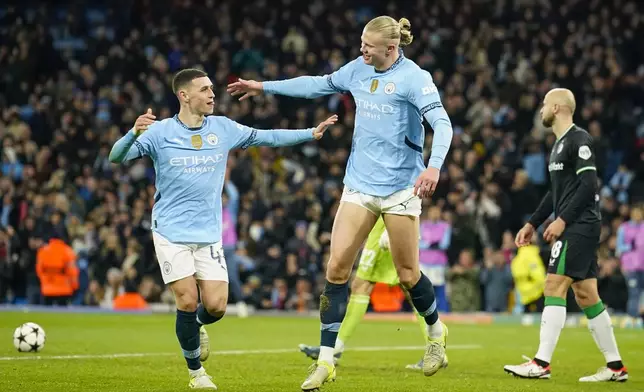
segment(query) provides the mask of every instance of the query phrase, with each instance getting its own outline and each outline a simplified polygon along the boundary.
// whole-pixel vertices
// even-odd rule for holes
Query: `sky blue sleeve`
[[[229,119],[229,132],[232,136],[231,149],[240,148],[245,149],[252,146],[263,146],[276,147],[289,146],[309,141],[314,140],[313,133],[315,128],[301,129],[273,129],[265,130],[257,129],[243,125]]]
[[[429,72],[420,69],[417,76],[409,79],[412,83],[408,88],[409,100],[420,112],[423,117],[428,121],[434,132],[431,153],[428,166],[441,169],[450,147],[453,135],[452,125],[448,115],[443,106],[441,100],[440,95]]]
[[[307,98],[315,98],[326,95],[337,93],[344,93],[349,91],[349,86],[357,60],[357,59],[346,64],[336,71],[329,75],[319,76],[304,76],[278,81],[269,81],[263,82],[264,93],[282,95],[294,97]]]
[[[121,163],[127,161],[136,159],[146,155],[154,159],[156,155],[157,146],[156,145],[155,135],[156,123],[150,126],[147,130],[137,137],[134,135],[134,129],[129,130],[126,134],[117,141],[112,148],[109,155],[109,160],[114,163]]]

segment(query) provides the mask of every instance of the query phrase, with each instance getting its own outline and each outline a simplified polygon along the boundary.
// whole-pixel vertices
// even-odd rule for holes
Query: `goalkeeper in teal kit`
[[[344,181],[345,186],[331,235],[330,256],[326,270],[326,284],[320,299],[320,352],[316,365],[301,386],[302,391],[318,390],[324,383],[335,379],[334,348],[348,300],[348,281],[358,253],[378,219],[382,216],[390,239],[390,249],[400,282],[409,293],[415,308],[426,320],[428,335],[422,373],[430,377],[442,368],[446,360],[447,327],[439,320],[433,286],[419,268],[419,217],[422,207],[421,199],[432,195],[438,182],[440,171],[450,146],[453,132],[450,120],[442,105],[440,96],[430,74],[405,57],[401,47],[412,43],[410,22],[403,17],[399,22],[388,16],[378,16],[366,24],[361,37],[361,56],[327,76],[304,76],[286,80],[263,82],[240,80],[229,85],[228,92],[243,99],[263,93],[309,98],[338,93],[350,92],[356,105],[354,135]],[[422,120],[427,121],[434,131],[429,165],[425,168],[423,153],[425,134]]]

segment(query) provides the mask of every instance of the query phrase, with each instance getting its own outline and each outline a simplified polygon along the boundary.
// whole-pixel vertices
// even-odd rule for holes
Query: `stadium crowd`
[[[300,128],[315,125],[332,112],[342,119],[320,142],[282,149],[254,148],[231,154],[224,196],[227,258],[240,267],[242,301],[261,309],[315,310],[345,165],[350,149],[355,106],[350,96],[338,94],[310,101],[268,95],[240,103],[226,93],[225,85],[238,78],[269,80],[331,73],[358,55],[363,23],[380,14],[410,18],[414,40],[404,54],[432,73],[454,128],[454,138],[435,197],[425,206],[426,220],[447,222],[451,228],[449,245],[444,247],[449,263],[438,278],[446,281],[448,307],[453,311],[508,311],[516,286],[518,306],[538,310],[541,281],[530,274],[539,260],[538,276],[549,259],[548,246],[541,241],[517,253],[512,239],[548,188],[548,155],[555,136],[540,124],[538,113],[545,92],[558,85],[571,89],[577,97],[576,123],[589,131],[595,140],[603,221],[599,287],[604,302],[616,311],[637,314],[639,297],[644,289],[644,228],[637,205],[644,202],[644,54],[640,41],[644,34],[644,11],[639,1],[505,0],[322,1],[124,0],[92,2],[91,7],[24,2],[0,6],[0,129],[2,161],[0,183],[0,302],[42,303],[49,295],[41,281],[48,270],[36,253],[47,243],[50,252],[74,251],[77,259],[68,279],[53,286],[76,304],[111,306],[120,293],[138,294],[149,303],[171,300],[161,281],[149,231],[154,191],[152,163],[146,159],[118,167],[107,160],[111,146],[149,106],[159,118],[167,118],[178,110],[169,82],[179,68],[197,66],[208,72],[215,84],[217,112],[246,125],[262,128]],[[432,132],[428,128],[424,156],[429,157]]]

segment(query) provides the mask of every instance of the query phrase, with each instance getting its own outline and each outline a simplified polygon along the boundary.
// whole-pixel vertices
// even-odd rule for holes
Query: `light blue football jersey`
[[[152,213],[152,230],[175,243],[208,244],[220,242],[222,234],[222,203],[221,199],[228,155],[231,149],[262,145],[267,146],[286,146],[313,140],[313,128],[298,130],[260,130],[242,125],[222,116],[207,116],[200,128],[189,128],[175,117],[156,122],[136,139],[132,129],[115,144],[110,154],[110,161],[119,162],[148,156],[153,160],[156,177],[156,187],[155,200]]]
[[[370,65],[365,64],[362,57],[357,58],[330,75],[320,76],[305,76],[287,80],[263,82],[264,92],[269,93],[308,98],[313,98],[338,92],[351,92],[356,106],[355,125],[351,152],[348,161],[344,182],[346,186],[363,193],[376,196],[386,196],[413,186],[417,178],[425,168],[423,157],[425,134],[421,119],[426,118],[434,130],[434,136],[429,166],[440,169],[450,146],[453,132],[449,118],[442,105],[439,93],[430,74],[400,53],[400,57],[388,70],[380,72]]]

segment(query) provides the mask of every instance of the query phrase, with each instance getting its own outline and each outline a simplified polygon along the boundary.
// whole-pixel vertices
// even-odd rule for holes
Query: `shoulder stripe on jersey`
[[[326,80],[327,78],[327,82],[330,88],[339,93],[345,93],[345,91],[339,88],[333,83],[331,75],[327,75]]]
[[[256,129],[253,129],[251,133],[247,139],[241,146],[240,148],[242,149],[246,149],[251,146],[255,139],[256,139],[257,131]]]
[[[442,103],[440,102],[432,102],[424,107],[420,110],[421,116],[423,116],[428,112],[434,109],[438,108],[443,107]]]
[[[596,167],[592,166],[586,166],[588,167],[584,167],[577,170],[576,174],[580,174],[582,172],[590,170],[596,171]]]

